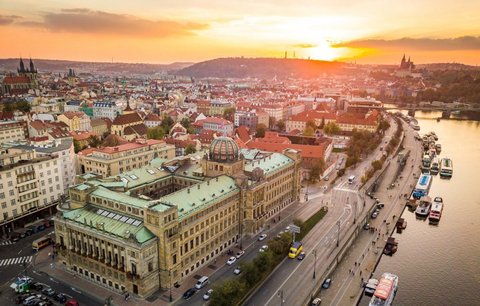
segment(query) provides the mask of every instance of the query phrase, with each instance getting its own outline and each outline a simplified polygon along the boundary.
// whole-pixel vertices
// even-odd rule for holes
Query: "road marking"
[[[14,242],[7,240],[3,240],[1,241],[0,242],[0,246],[3,245],[11,245],[15,243],[16,242]]]
[[[0,261],[0,266],[6,266],[16,264],[27,263],[31,262],[32,258],[32,256],[24,256],[22,257],[18,257],[5,259]]]

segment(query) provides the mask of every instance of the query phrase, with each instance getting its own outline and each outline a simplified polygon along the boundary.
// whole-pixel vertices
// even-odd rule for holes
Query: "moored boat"
[[[430,210],[432,202],[431,198],[427,196],[424,196],[420,198],[419,203],[415,211],[416,215],[423,217],[425,217],[429,215]]]
[[[395,254],[398,248],[398,243],[395,239],[394,237],[388,237],[387,240],[383,253],[386,255],[393,256],[391,255]]]
[[[453,173],[453,164],[451,159],[449,158],[443,158],[441,161],[440,172],[440,176],[443,177],[448,178],[452,177]]]
[[[369,303],[369,306],[390,306],[392,303],[397,291],[398,287],[398,276],[391,273],[385,272],[382,276]]]
[[[435,224],[439,222],[443,211],[443,199],[440,197],[435,197],[429,214],[429,222]]]
[[[435,145],[435,147],[437,154],[440,154],[442,147],[441,149],[441,145],[442,144],[438,143]]]
[[[430,173],[435,175],[439,173],[439,161],[438,157],[434,157],[431,164]]]

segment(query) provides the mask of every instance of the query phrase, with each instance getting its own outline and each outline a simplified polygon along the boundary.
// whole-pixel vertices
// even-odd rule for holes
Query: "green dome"
[[[238,160],[239,152],[239,148],[235,141],[228,137],[219,137],[214,139],[210,145],[209,151],[209,155],[210,159],[218,162],[233,161]]]

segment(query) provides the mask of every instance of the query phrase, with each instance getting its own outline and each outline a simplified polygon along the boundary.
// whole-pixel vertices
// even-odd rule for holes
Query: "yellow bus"
[[[50,245],[51,241],[51,237],[47,236],[46,236],[39,238],[32,242],[32,249],[36,251],[37,251],[49,245]]]
[[[293,241],[295,242],[292,242],[289,253],[289,257],[291,258],[295,258],[300,254],[303,249],[303,247],[302,243],[298,241]]]

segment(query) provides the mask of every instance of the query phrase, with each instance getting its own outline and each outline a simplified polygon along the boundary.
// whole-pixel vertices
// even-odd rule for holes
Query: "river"
[[[397,253],[391,257],[383,256],[374,273],[374,277],[379,278],[383,272],[391,272],[399,276],[399,287],[393,305],[460,305],[464,306],[480,305],[480,169],[480,121],[462,120],[435,120],[442,114],[438,112],[417,112],[416,117],[421,128],[420,135],[434,130],[442,147],[441,157],[451,157],[455,172],[450,180],[440,179],[439,175],[434,176],[433,183],[429,194],[432,198],[440,195],[445,203],[443,213],[439,226],[429,225],[429,221],[416,219],[415,214],[407,209],[402,213],[408,224],[404,233],[393,235],[399,243]],[[365,305],[363,298],[361,305]]]

